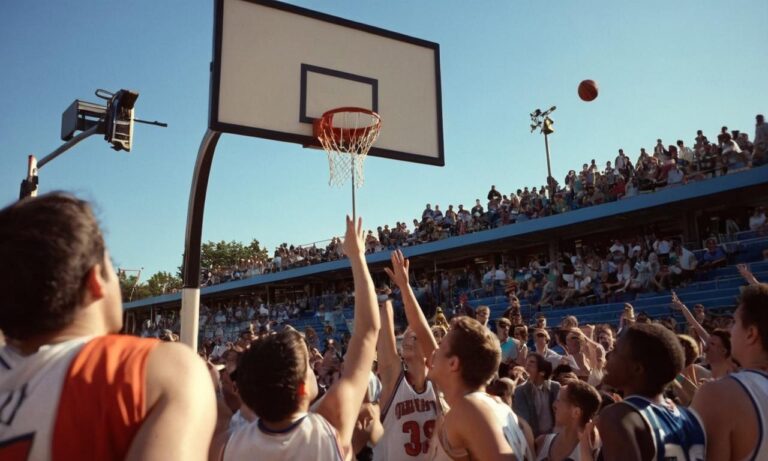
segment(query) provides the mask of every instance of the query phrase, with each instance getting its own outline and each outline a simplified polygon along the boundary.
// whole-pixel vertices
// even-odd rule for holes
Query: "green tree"
[[[248,245],[233,240],[228,242],[223,240],[218,242],[209,241],[202,244],[201,249],[201,267],[209,269],[222,268],[229,268],[246,265],[248,261],[266,261],[268,258],[268,253],[266,249],[261,247],[260,243],[257,239],[253,239]],[[178,268],[177,275],[180,279],[183,273],[183,265]]]
[[[179,278],[168,272],[161,271],[154,274],[147,280],[146,285],[147,290],[150,296],[157,296],[173,292],[173,291],[181,289],[182,285],[182,280]]]
[[[123,302],[133,301],[151,296],[150,292],[146,284],[141,283],[138,277],[138,274],[133,275],[129,275],[124,271],[120,271],[118,274]]]

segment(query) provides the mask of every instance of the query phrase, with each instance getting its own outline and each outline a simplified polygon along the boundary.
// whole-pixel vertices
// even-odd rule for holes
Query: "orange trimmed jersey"
[[[0,461],[39,460],[105,459],[116,460],[125,458],[135,436],[146,416],[146,365],[149,353],[160,341],[120,335],[79,338],[56,344],[43,346],[34,355],[22,356],[9,346],[0,347]]]

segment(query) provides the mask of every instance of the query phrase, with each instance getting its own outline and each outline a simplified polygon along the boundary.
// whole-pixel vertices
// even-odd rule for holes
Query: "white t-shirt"
[[[766,216],[764,213],[757,216],[751,216],[749,220],[749,226],[750,230],[754,231],[758,229],[765,224],[766,220]]]
[[[232,433],[226,445],[223,456],[223,461],[250,459],[263,459],[273,461],[296,461],[300,460],[341,461],[345,459],[338,438],[337,430],[320,415],[313,413],[308,413],[295,422],[291,427],[279,432],[270,431],[258,420],[240,427]]]

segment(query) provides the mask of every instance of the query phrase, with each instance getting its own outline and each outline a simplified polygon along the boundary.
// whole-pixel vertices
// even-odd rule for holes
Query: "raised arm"
[[[437,348],[437,343],[433,335],[428,322],[417,300],[409,283],[409,261],[405,258],[400,250],[394,250],[391,255],[392,269],[385,267],[385,271],[393,282],[400,288],[409,327],[414,331],[427,360],[431,360],[432,354]]]
[[[697,333],[703,342],[707,343],[708,342],[710,335],[696,319],[687,307],[678,297],[674,291],[672,293],[672,307],[676,310],[681,311],[689,324]]]
[[[364,256],[365,243],[362,228],[362,220],[358,220],[357,225],[347,216],[346,233],[342,247],[351,264],[355,291],[354,328],[349,344],[343,371],[339,379],[331,388],[325,396],[317,411],[337,429],[341,443],[346,447],[350,446],[352,435],[368,384],[372,364],[375,354],[376,344],[380,328],[379,310],[374,287]]]
[[[392,305],[392,301],[388,300],[380,304],[381,328],[378,338],[377,348],[378,370],[381,377],[382,385],[382,389],[380,401],[382,405],[387,403],[393,392],[402,367],[400,357],[397,351],[396,340],[394,332],[394,323]]]
[[[746,280],[749,285],[755,285],[759,284],[759,282],[750,270],[746,264],[738,264],[737,267],[741,276]]]

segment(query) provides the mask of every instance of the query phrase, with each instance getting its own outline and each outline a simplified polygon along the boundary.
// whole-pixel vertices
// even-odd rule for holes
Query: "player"
[[[88,203],[68,195],[57,193],[22,200],[0,211],[0,292],[3,300],[0,309],[0,326],[8,342],[0,351],[0,460],[48,459],[57,460],[88,459],[206,459],[215,421],[215,399],[212,384],[203,361],[184,345],[113,334],[122,328],[122,305],[119,281],[110,261],[101,232]]]
[[[757,460],[768,459],[768,290],[768,284],[760,283],[744,288],[734,316],[734,324],[731,330],[732,356],[742,364],[743,369],[724,378],[706,384],[697,391],[692,406],[701,416],[707,432],[707,459],[730,460]]]
[[[301,335],[292,329],[265,336],[252,343],[251,348],[244,353],[238,368],[237,383],[242,399],[259,416],[257,422],[238,429],[230,435],[218,434],[214,442],[213,458],[228,460],[250,459],[255,456],[273,461],[286,460],[346,460],[352,456],[352,436],[368,386],[380,324],[375,292],[364,256],[365,246],[361,219],[355,224],[348,216],[343,249],[350,262],[354,279],[355,299],[354,328],[340,377],[327,392],[317,406],[316,411],[309,412],[310,403],[317,397],[318,390],[316,378],[309,364],[309,352]]]
[[[434,431],[437,414],[436,395],[431,382],[427,380],[427,351],[431,354],[437,345],[431,331],[416,332],[427,323],[410,285],[407,268],[393,260],[393,269],[385,269],[391,279],[399,288],[402,294],[406,316],[410,326],[404,334],[402,344],[402,361],[397,351],[393,327],[393,315],[391,301],[387,300],[383,302],[381,308],[382,328],[377,349],[378,353],[379,372],[382,380],[381,411],[384,432],[382,438],[374,448],[374,461],[390,461],[427,459],[430,440]]]
[[[427,377],[443,394],[450,410],[446,411],[441,404],[437,404],[438,418],[430,445],[428,460],[515,460],[532,459],[525,436],[514,413],[509,406],[485,393],[485,386],[498,370],[501,358],[500,347],[497,336],[476,320],[462,316],[454,320],[448,333],[438,347],[425,318],[421,312],[412,310],[408,321],[426,355],[432,353],[431,365]],[[391,255],[392,269],[386,269],[389,276],[400,286],[402,282],[408,280],[409,262],[397,249]]]
[[[601,413],[597,423],[603,445],[602,454],[605,460],[623,459],[621,461],[648,460],[660,460],[697,461],[704,460],[706,440],[702,424],[693,411],[677,406],[663,396],[664,389],[684,368],[684,352],[675,334],[660,325],[636,323],[625,330],[608,359],[604,383],[623,392],[625,397],[623,401],[606,407]]]

